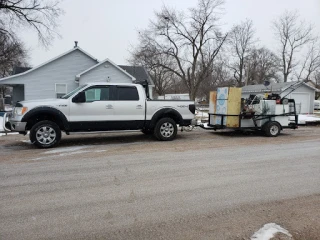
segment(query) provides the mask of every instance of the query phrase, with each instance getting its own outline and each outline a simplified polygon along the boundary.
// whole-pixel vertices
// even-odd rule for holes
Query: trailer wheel
[[[40,121],[33,126],[30,131],[30,141],[38,147],[41,148],[50,148],[56,146],[59,142],[61,138],[61,131],[58,125],[55,123],[51,121]]]
[[[265,134],[269,137],[276,137],[280,134],[281,128],[280,124],[276,122],[270,122],[266,123],[266,124],[263,129],[264,129]]]
[[[177,133],[177,127],[176,123],[173,119],[169,118],[161,118],[156,124],[154,131],[154,135],[158,140],[163,141],[170,141],[174,139],[176,137]]]

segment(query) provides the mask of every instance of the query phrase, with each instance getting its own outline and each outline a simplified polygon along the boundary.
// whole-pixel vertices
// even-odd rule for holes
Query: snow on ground
[[[77,153],[81,150],[86,148],[89,146],[78,146],[74,147],[65,147],[52,150],[47,151],[42,154],[68,154],[72,153],[76,154]]]
[[[277,233],[281,233],[284,234],[289,237],[292,237],[292,235],[285,229],[278,225],[274,223],[268,223],[270,224],[266,224],[254,234],[251,238],[251,240],[269,240],[274,237]]]
[[[1,131],[4,131],[3,126],[3,118],[1,115],[0,118],[0,136],[6,135],[3,133],[1,133]]]
[[[5,105],[5,111],[8,112],[12,111],[13,110],[12,106],[8,105]]]

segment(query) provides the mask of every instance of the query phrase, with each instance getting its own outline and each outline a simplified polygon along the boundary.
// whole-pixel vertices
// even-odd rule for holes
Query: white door
[[[145,116],[145,99],[142,99],[142,96],[139,95],[138,90],[135,86],[117,86],[115,100],[113,104],[114,106],[114,115],[118,123],[118,130],[124,129],[129,130],[141,129],[144,124]]]
[[[114,101],[110,100],[112,93],[112,87],[105,85],[98,86],[93,86],[88,88],[84,90],[86,99],[85,103],[73,103],[70,98],[70,116],[71,128],[76,131],[85,130],[109,130],[107,122],[114,120],[114,107],[113,105]]]
[[[310,104],[311,100],[310,97],[310,93],[305,93],[293,92],[295,93],[291,93],[291,99],[292,97],[295,101],[297,109],[297,113],[306,114],[306,113],[310,113]],[[300,108],[300,113],[299,111]]]

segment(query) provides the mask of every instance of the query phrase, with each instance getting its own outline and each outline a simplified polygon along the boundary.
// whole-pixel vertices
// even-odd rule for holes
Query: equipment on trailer
[[[279,135],[280,131],[286,128],[296,129],[298,124],[298,117],[296,113],[296,107],[294,99],[281,98],[279,94],[267,94],[251,95],[246,99],[241,98],[241,88],[218,88],[218,90],[210,93],[209,118],[208,128],[202,125],[198,125],[204,129],[213,130],[224,129],[228,128],[236,130],[259,130],[264,132],[268,136],[275,137]],[[290,116],[294,116],[294,122],[290,122]],[[293,85],[293,91],[298,87]]]

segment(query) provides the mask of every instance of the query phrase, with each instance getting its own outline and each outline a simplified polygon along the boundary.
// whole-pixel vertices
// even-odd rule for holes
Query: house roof
[[[10,76],[0,79],[0,82],[4,80],[6,80],[20,76],[27,74],[48,64],[64,56],[68,55],[68,54],[77,50],[81,51],[83,53],[97,62],[98,62],[97,59],[92,56],[83,50],[79,47],[76,47],[72,49],[50,60],[34,68],[32,68],[26,71],[22,72],[21,73]]]
[[[130,74],[136,78],[136,82],[142,82],[146,80],[147,80],[149,85],[154,85],[154,83],[150,76],[146,70],[145,67],[141,66],[135,66],[119,65],[119,67],[120,67]]]
[[[27,71],[31,69],[31,67],[25,67],[15,66],[13,70],[12,75],[14,75],[22,73]]]
[[[76,76],[76,81],[78,81],[81,77],[83,75],[86,73],[90,72],[91,71],[101,65],[107,62],[108,62],[122,72],[132,79],[133,82],[134,80],[135,82],[136,78],[120,67],[114,63],[110,60],[108,59],[106,59],[102,61],[93,66],[82,72],[77,75]]]
[[[251,93],[264,92],[267,90],[269,90],[275,92],[280,92],[284,91],[289,88],[294,84],[298,84],[299,82],[282,82],[284,83],[272,83],[268,86],[267,87],[262,84],[256,85],[249,85],[242,87],[242,92],[245,93]],[[300,84],[303,85],[304,85],[312,89],[317,91],[318,90],[309,85],[303,82],[300,82]]]

